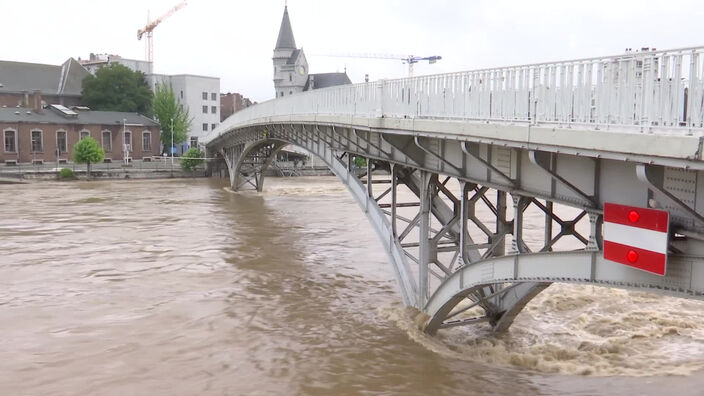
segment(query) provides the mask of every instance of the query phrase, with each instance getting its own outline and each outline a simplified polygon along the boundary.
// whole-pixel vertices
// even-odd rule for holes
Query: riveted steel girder
[[[554,282],[587,283],[612,287],[633,288],[700,299],[704,291],[704,225],[699,218],[704,209],[704,172],[608,158],[493,144],[485,140],[475,141],[331,124],[273,123],[245,128],[222,137],[208,147],[223,155],[229,169],[233,190],[250,185],[261,192],[264,171],[283,144],[293,144],[306,149],[323,160],[345,184],[367,216],[380,238],[393,266],[404,302],[421,310],[428,316],[423,328],[431,333],[443,328],[486,322],[497,332],[507,329],[524,306],[536,295]],[[660,207],[672,211],[672,234],[667,276],[659,277],[604,260],[601,255],[602,208],[605,201],[641,207]],[[527,212],[544,216],[542,241],[527,240],[525,236]],[[556,205],[577,208],[571,217],[556,213]],[[567,251],[561,243],[569,238],[582,247]],[[366,167],[356,168],[354,158],[366,158]]]

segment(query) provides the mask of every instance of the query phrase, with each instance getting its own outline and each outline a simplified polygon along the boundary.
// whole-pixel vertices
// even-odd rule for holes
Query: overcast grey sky
[[[393,60],[316,57],[309,54],[368,53],[430,55],[441,55],[443,60],[434,65],[416,64],[416,75],[458,71],[487,67],[596,56],[621,53],[625,48],[656,47],[661,49],[704,45],[704,8],[699,1],[603,0],[580,1],[556,0],[495,1],[481,0],[357,0],[353,1],[323,0],[288,0],[289,12],[297,45],[305,49],[312,73],[347,70],[354,83],[363,81],[365,72],[373,79],[406,77],[407,66]],[[155,72],[171,74],[195,74],[221,77],[222,92],[235,91],[260,102],[274,97],[271,58],[284,8],[284,0],[241,1],[189,0],[187,6],[163,22],[154,32]],[[90,52],[118,54],[127,58],[144,59],[144,42],[136,39],[136,31],[145,25],[148,11],[156,18],[181,0],[66,1],[32,0],[0,0],[0,18],[4,35],[0,48],[0,59],[5,60],[58,64],[70,57],[88,57]]]

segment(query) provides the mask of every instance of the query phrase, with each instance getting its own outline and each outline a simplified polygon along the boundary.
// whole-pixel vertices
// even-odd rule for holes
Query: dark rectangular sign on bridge
[[[604,224],[603,233],[604,245],[603,250],[605,259],[623,264],[659,275],[664,276],[666,271],[669,225],[669,215],[667,211],[621,205],[610,203],[604,203]]]

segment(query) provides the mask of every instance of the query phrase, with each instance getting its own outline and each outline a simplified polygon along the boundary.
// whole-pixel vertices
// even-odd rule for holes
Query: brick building
[[[221,122],[236,112],[248,107],[254,104],[251,100],[238,93],[228,93],[226,94],[220,94],[220,120]]]
[[[155,121],[137,113],[132,113],[80,110],[72,110],[60,105],[53,105],[43,109],[38,106],[31,108],[26,107],[0,108],[0,128],[3,144],[0,154],[0,162],[6,166],[18,163],[65,162],[72,162],[72,147],[81,139],[89,135],[104,148],[106,161],[120,161],[124,159],[123,144],[127,144],[130,159],[142,159],[160,155],[160,125]]]
[[[40,95],[45,104],[54,103],[66,106],[80,105],[82,97],[82,80],[91,74],[75,60],[71,58],[59,66],[20,62],[0,61],[0,107],[34,107],[32,96]]]

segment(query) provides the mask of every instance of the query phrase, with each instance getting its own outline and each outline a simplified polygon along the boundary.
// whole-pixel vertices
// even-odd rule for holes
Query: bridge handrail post
[[[375,116],[378,118],[383,118],[385,114],[384,112],[385,108],[384,103],[386,100],[386,81],[387,80],[383,79],[377,82],[377,89],[375,101]]]

